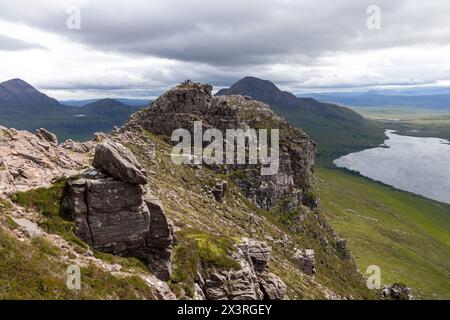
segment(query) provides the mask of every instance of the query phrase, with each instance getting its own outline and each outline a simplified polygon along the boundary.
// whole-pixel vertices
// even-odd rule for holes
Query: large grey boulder
[[[299,269],[308,275],[313,275],[316,273],[315,264],[315,254],[314,250],[307,249],[303,250],[298,249],[294,254],[293,259],[297,265]]]
[[[58,140],[56,135],[50,132],[43,128],[41,128],[36,130],[36,134],[39,138],[49,142],[55,145],[59,144],[58,143]]]
[[[258,280],[259,284],[264,296],[264,299],[269,300],[280,300],[284,298],[286,294],[287,289],[285,284],[281,280],[281,279],[272,273],[266,271],[258,274]]]
[[[261,272],[267,269],[267,263],[269,262],[271,253],[271,248],[264,242],[254,240],[250,239],[244,239],[241,243],[241,248],[245,248],[247,250],[255,270]]]
[[[147,207],[151,213],[150,218],[150,232],[147,237],[147,245],[152,247],[159,248],[165,248],[169,246],[173,243],[173,223],[166,215],[164,209],[162,205],[158,200],[150,199],[144,199]]]
[[[165,214],[163,207],[158,201],[145,198],[146,191],[142,184],[147,182],[145,172],[129,150],[117,143],[108,140],[97,147],[94,161],[98,169],[90,169],[84,172],[80,178],[68,181],[63,195],[62,204],[63,209],[72,216],[75,226],[75,232],[84,241],[96,250],[126,256],[134,256],[146,261],[153,274],[161,280],[169,280],[171,273],[171,258],[173,238],[173,224]]]
[[[131,151],[127,149],[122,145],[116,142],[110,141],[106,141],[97,145],[95,149],[95,154],[93,164],[94,167],[102,171],[119,180],[133,184],[147,184],[147,173],[139,163]]]
[[[117,254],[144,246],[146,237],[149,231],[150,221],[149,211],[142,199],[144,191],[141,185],[133,184],[110,178],[88,178],[83,178],[68,182],[63,199],[63,207],[72,214],[78,236],[97,250]],[[92,171],[88,173],[92,176]]]
[[[163,280],[168,280],[170,278],[172,270],[171,263],[171,258],[173,239],[173,223],[165,214],[163,206],[159,201],[151,199],[145,199],[146,205],[150,213],[150,223],[149,230],[146,236],[146,246],[140,248],[141,255],[147,262],[154,275]]]
[[[210,300],[263,300],[263,294],[259,286],[256,275],[250,267],[244,265],[242,269],[237,271],[236,270],[224,271],[213,273],[205,282],[205,290],[206,298]]]

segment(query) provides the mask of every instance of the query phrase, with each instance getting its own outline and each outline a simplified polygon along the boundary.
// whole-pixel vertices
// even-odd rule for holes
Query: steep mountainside
[[[298,98],[291,93],[282,91],[269,81],[251,77],[247,77],[240,80],[228,89],[220,90],[216,95],[232,95],[237,94],[249,96],[259,101],[269,104],[276,113],[287,119],[297,127],[303,128],[313,139],[317,144],[319,164],[331,165],[331,161],[344,154],[380,144],[384,141],[383,129],[348,108],[328,103],[323,103],[311,98]]]
[[[8,81],[0,83],[0,115],[5,116],[12,114],[26,113],[39,115],[40,114],[53,114],[58,115],[61,111],[59,102],[56,100],[51,98],[40,92],[27,83],[20,79],[13,79]]]
[[[149,105],[151,101],[150,100],[142,99],[119,98],[115,98],[111,100],[115,100],[118,101],[126,105],[136,107],[145,107]],[[60,103],[67,106],[81,107],[89,104],[94,103],[103,99],[89,99],[85,100],[60,100]]]
[[[322,207],[332,224],[348,241],[349,248],[354,255],[361,270],[365,270],[370,265],[378,265],[381,269],[381,277],[384,284],[402,281],[412,287],[414,297],[421,299],[450,299],[450,293],[450,205],[431,200],[414,194],[397,190],[393,188],[341,170],[320,168],[316,174],[318,182]]]
[[[317,207],[319,203],[314,178],[314,144],[306,134],[273,114],[267,105],[241,96],[211,97],[212,86],[187,82],[174,88],[159,98],[152,107],[133,115],[127,124],[84,145],[74,144],[53,147],[60,151],[83,155],[83,162],[93,163],[94,168],[74,166],[78,174],[45,187],[21,192],[9,192],[7,198],[2,199],[0,241],[21,259],[7,259],[8,265],[0,273],[0,280],[22,290],[0,290],[2,298],[21,295],[34,298],[51,297],[77,298],[65,288],[64,265],[80,263],[87,280],[83,282],[79,297],[102,297],[123,298],[123,287],[134,297],[149,295],[159,299],[181,298],[196,299],[376,299],[379,295],[379,290],[369,290],[342,238],[338,237]],[[279,128],[281,138],[279,172],[273,176],[260,176],[260,165],[178,165],[172,162],[171,129],[182,127],[192,131],[192,120],[203,120],[204,129],[216,126],[219,130],[243,128]],[[16,143],[19,132],[3,129],[0,142],[4,144]],[[10,190],[17,190],[19,185],[27,184],[27,176],[9,177]],[[94,273],[103,279],[109,274],[109,290],[91,284]],[[5,155],[2,170],[9,172],[17,155]],[[37,263],[25,264],[20,277],[14,271],[28,259],[33,259]],[[46,260],[57,266],[47,271],[42,266]],[[28,256],[24,256],[22,247],[27,246]],[[38,159],[18,155],[32,162]],[[33,222],[32,228],[20,218]],[[34,278],[36,283],[29,285],[28,278]],[[41,170],[41,165],[35,162],[34,169]],[[163,281],[154,281],[154,275]],[[26,145],[32,149],[40,146]]]
[[[67,111],[71,113],[71,114],[87,116],[108,117],[114,118],[115,117],[120,120],[125,122],[131,114],[137,111],[137,108],[124,104],[119,101],[114,99],[101,99],[91,103],[85,105],[78,108],[67,108]]]

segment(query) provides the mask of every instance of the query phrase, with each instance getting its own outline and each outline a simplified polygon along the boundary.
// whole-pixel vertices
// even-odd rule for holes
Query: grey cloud
[[[143,1],[81,1],[82,30],[72,31],[65,27],[66,10],[73,1],[53,2],[40,0],[27,4],[26,10],[17,10],[18,5],[7,5],[0,13],[0,18],[24,22],[37,27],[61,34],[76,41],[104,50],[134,54],[149,55],[183,61],[198,62],[219,66],[259,65],[278,62],[293,62],[310,63],[316,58],[326,53],[342,51],[356,51],[389,47],[413,45],[419,43],[449,43],[450,31],[447,26],[450,15],[447,0],[425,1],[396,1],[380,0],[376,1],[382,10],[382,30],[372,31],[366,28],[366,9],[373,0],[351,1],[347,0],[325,1],[278,1],[260,0],[238,1],[203,1],[199,0]]]
[[[18,39],[13,38],[0,34],[0,51],[15,51],[33,49],[41,49],[46,50],[46,48],[36,43],[28,42]]]
[[[226,87],[243,76],[252,75],[272,80],[284,88],[296,92],[310,88],[344,88],[384,85],[403,85],[431,83],[437,79],[449,79],[449,70],[436,72],[435,67],[420,73],[412,73],[416,66],[382,68],[383,60],[379,64],[373,75],[365,74],[347,78],[328,74],[328,80],[321,70],[325,63],[319,58],[326,57],[333,64],[333,56],[345,53],[372,53],[378,49],[405,47],[412,50],[416,47],[426,48],[429,44],[447,46],[450,42],[450,13],[448,0],[376,0],[336,0],[332,1],[316,0],[230,0],[226,1],[178,0],[131,0],[125,1],[107,0],[79,0],[81,12],[81,30],[70,30],[66,28],[67,9],[73,5],[73,0],[15,0],[2,3],[0,19],[21,23],[60,35],[72,41],[86,45],[96,50],[116,52],[130,60],[150,56],[175,60],[172,67],[140,66],[138,71],[121,66],[125,75],[118,73],[117,79],[111,79],[111,74],[100,74],[92,79],[84,77],[81,73],[72,79],[50,79],[42,87],[51,90],[117,91],[141,96],[154,95],[179,82],[188,79],[213,83],[217,88]],[[372,4],[380,5],[382,12],[382,30],[373,31],[366,28],[366,8]],[[273,70],[276,65],[290,66],[291,70],[281,71]],[[356,68],[349,62],[348,70]]]

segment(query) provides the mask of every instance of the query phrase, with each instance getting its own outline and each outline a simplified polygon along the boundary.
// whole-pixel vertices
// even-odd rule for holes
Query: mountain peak
[[[291,106],[296,106],[298,102],[296,97],[290,93],[281,91],[273,82],[250,76],[247,76],[238,81],[228,89],[223,89],[218,92],[217,95],[246,95],[268,104],[272,106],[281,105],[290,107]]]
[[[56,108],[60,106],[59,102],[49,97],[21,79],[16,78],[0,83],[0,104],[1,108],[0,113],[4,118],[13,114],[22,113],[27,115],[31,113],[47,114],[50,113],[55,114],[60,112]]]
[[[97,107],[106,106],[104,107],[113,106],[121,106],[126,107],[127,105],[115,99],[111,98],[104,98],[93,102],[86,105],[85,106]]]
[[[23,80],[18,78],[14,78],[4,82],[0,83],[0,86],[2,86],[9,89],[21,90],[25,90],[30,89],[37,91],[35,88]]]

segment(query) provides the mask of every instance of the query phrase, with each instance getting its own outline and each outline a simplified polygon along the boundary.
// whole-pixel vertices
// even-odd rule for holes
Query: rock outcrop
[[[320,204],[315,194],[315,181],[313,175],[315,148],[314,142],[304,133],[276,115],[266,104],[241,96],[222,96],[214,97],[210,94],[213,88],[209,85],[187,81],[170,90],[158,98],[151,107],[133,115],[126,126],[133,126],[138,125],[154,134],[171,136],[174,130],[183,128],[194,134],[194,121],[202,121],[203,130],[214,128],[220,130],[225,137],[227,129],[241,129],[245,131],[250,128],[263,129],[278,129],[283,132],[280,143],[280,154],[279,169],[274,175],[261,175],[261,164],[255,165],[245,165],[241,164],[227,165],[227,169],[235,172],[234,179],[245,195],[259,207],[265,209],[271,209],[279,205],[281,210],[286,212],[302,204],[314,209]],[[218,198],[220,202],[220,190],[217,190]]]
[[[216,183],[215,187],[212,192],[215,199],[219,202],[223,202],[224,200],[225,194],[227,190],[228,186],[228,185],[227,181],[222,181],[217,183]]]
[[[170,277],[170,260],[173,237],[172,224],[165,215],[162,206],[156,202],[145,198],[146,191],[143,185],[147,183],[146,174],[131,152],[120,144],[112,141],[107,141],[96,146],[96,153],[94,159],[94,165],[99,169],[89,169],[78,179],[69,181],[63,196],[63,208],[72,215],[78,236],[95,249],[99,251],[128,256],[136,256],[147,261],[149,267],[158,278],[166,280]]]
[[[286,294],[286,286],[278,277],[269,271],[267,265],[270,259],[270,255],[271,249],[263,242],[247,239],[243,239],[240,243],[234,258],[239,262],[241,269],[237,270],[222,271],[213,273],[210,277],[203,282],[203,290],[206,298],[212,300],[220,300],[224,299],[233,300],[260,300],[264,299],[271,300],[280,300],[284,298]]]
[[[93,148],[93,143],[91,142],[76,142],[70,139],[69,139],[60,145],[60,146],[65,149],[70,150],[74,152],[81,153],[86,153],[90,152]]]
[[[145,202],[150,213],[150,226],[149,231],[146,237],[146,245],[144,248],[140,248],[140,252],[139,256],[142,256],[147,262],[153,273],[161,279],[169,279],[171,274],[171,269],[172,269],[170,261],[171,260],[172,246],[174,240],[173,231],[173,223],[166,215],[162,205],[156,200],[150,199],[146,199]]]
[[[58,143],[58,140],[56,135],[50,132],[43,128],[41,128],[36,130],[36,135],[43,140],[47,141],[55,145],[59,144]]]
[[[383,287],[381,291],[381,293],[382,299],[389,300],[411,300],[412,298],[411,291],[412,290],[405,285],[400,283],[395,283],[391,285]]]
[[[55,135],[43,129],[39,129],[35,135],[31,133],[14,129],[10,129],[0,126],[0,196],[8,195],[18,191],[24,191],[39,187],[51,185],[54,180],[64,176],[68,177],[77,173],[87,164],[88,158],[88,154],[75,152],[71,152],[57,145],[57,140]]]
[[[352,257],[349,250],[348,249],[346,240],[342,238],[336,238],[336,249],[338,253],[341,257],[342,259],[347,260],[351,259]]]
[[[97,145],[95,149],[95,154],[93,164],[94,167],[102,171],[106,172],[111,176],[124,182],[132,184],[147,184],[147,174],[135,157],[131,152],[120,144],[112,141],[108,141]]]
[[[314,250],[307,249],[303,250],[298,249],[294,254],[293,259],[296,264],[301,271],[308,275],[313,275],[316,273],[315,266],[315,254]]]

